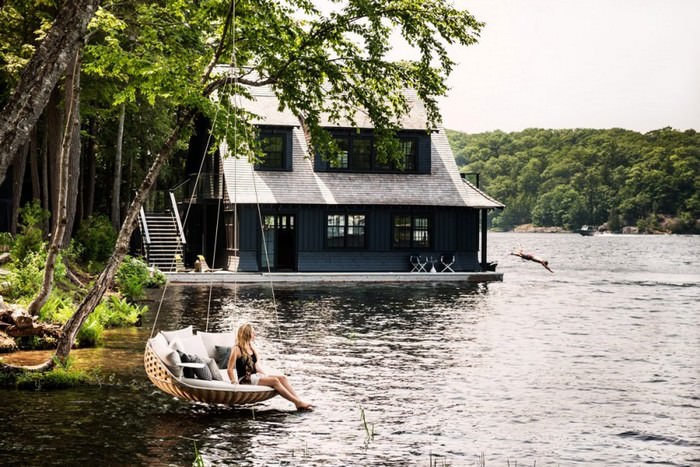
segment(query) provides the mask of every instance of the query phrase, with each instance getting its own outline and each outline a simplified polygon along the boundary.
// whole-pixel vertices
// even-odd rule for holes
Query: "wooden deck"
[[[166,273],[168,280],[172,283],[192,284],[201,283],[215,283],[219,284],[234,283],[312,283],[357,282],[389,283],[398,282],[461,282],[478,283],[498,281],[503,281],[503,273],[491,272],[417,273],[413,272],[350,272],[346,273],[336,272],[332,273],[328,272],[309,273],[299,272],[245,273],[238,273],[226,271],[216,271],[199,273],[192,272],[172,273]]]

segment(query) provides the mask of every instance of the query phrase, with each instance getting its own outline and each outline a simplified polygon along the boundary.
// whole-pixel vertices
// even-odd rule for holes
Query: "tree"
[[[63,75],[70,61],[83,42],[87,26],[97,7],[99,0],[66,0],[61,8],[51,28],[36,50],[34,54],[22,71],[19,81],[7,103],[0,113],[0,184],[4,181],[7,171],[18,151],[28,141],[30,133],[44,109],[57,82]]]
[[[71,192],[71,185],[75,186],[71,181],[71,159],[75,159],[75,146],[79,140],[78,136],[80,123],[79,118],[79,99],[81,51],[77,50],[67,76],[66,89],[66,100],[68,107],[64,132],[58,162],[58,193],[57,202],[58,208],[55,214],[54,226],[45,264],[44,276],[41,289],[28,307],[28,312],[32,315],[38,315],[41,308],[47,301],[52,288],[55,264],[59,251],[63,247],[66,230],[69,226],[69,222],[71,206],[75,207],[75,197]]]
[[[109,286],[128,247],[128,241],[136,225],[137,214],[163,166],[197,113],[228,115],[229,124],[241,126],[238,135],[253,135],[251,116],[234,104],[246,93],[244,86],[269,86],[281,104],[299,117],[316,145],[329,144],[330,137],[321,126],[322,116],[329,115],[332,120],[354,119],[357,107],[365,109],[387,154],[400,117],[409,111],[404,89],[414,88],[425,103],[429,116],[426,129],[440,121],[436,98],[446,92],[445,80],[453,65],[446,48],[449,43],[468,45],[475,41],[482,26],[468,12],[455,9],[445,0],[379,0],[371,2],[351,0],[326,15],[307,0],[250,0],[233,3],[211,0],[197,3],[166,1],[160,4],[131,2],[100,13],[97,20],[109,21],[113,26],[95,46],[86,51],[87,70],[111,78],[122,77],[114,103],[134,102],[142,95],[150,105],[167,102],[174,117],[171,133],[158,152],[125,215],[112,257],[63,330],[56,352],[57,359],[66,360],[75,335]],[[416,49],[418,60],[392,63],[387,57],[393,31],[399,31],[408,43]],[[214,129],[217,141],[234,133],[218,127]],[[241,154],[250,145],[240,137],[238,146],[228,143]],[[214,73],[214,66],[220,63],[229,64],[224,73]],[[119,14],[134,14],[136,21],[126,24]],[[210,99],[215,92],[219,99]],[[100,47],[105,53],[95,53]]]

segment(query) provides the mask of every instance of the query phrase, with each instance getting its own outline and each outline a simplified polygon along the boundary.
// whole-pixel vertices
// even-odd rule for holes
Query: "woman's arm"
[[[230,356],[228,361],[227,370],[228,375],[231,383],[234,384],[238,384],[238,380],[235,366],[236,360],[238,356],[239,351],[237,346],[233,346],[231,350]]]

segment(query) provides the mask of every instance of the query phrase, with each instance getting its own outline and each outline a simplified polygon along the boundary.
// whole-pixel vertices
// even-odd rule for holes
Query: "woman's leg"
[[[299,398],[299,397],[296,393],[291,385],[291,384],[286,376],[282,375],[279,376],[275,375],[280,381],[283,386],[293,395],[297,398]]]
[[[305,403],[294,394],[289,391],[282,383],[279,377],[270,376],[266,376],[261,378],[257,384],[271,387],[277,391],[281,396],[290,401],[294,403],[297,408],[307,408],[311,406],[311,404]]]

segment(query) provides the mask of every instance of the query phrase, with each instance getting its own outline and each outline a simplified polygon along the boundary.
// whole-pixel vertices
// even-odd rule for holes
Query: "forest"
[[[448,136],[461,172],[479,175],[480,188],[506,205],[504,211],[491,213],[492,227],[508,231],[518,225],[555,226],[574,231],[584,225],[602,226],[610,232],[619,232],[625,226],[636,227],[640,233],[700,233],[700,135],[694,130],[680,131],[669,127],[643,133],[621,129],[531,129],[508,133],[500,131],[471,134],[448,130]]]

